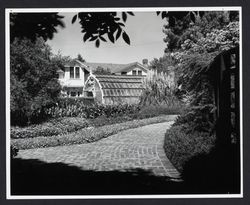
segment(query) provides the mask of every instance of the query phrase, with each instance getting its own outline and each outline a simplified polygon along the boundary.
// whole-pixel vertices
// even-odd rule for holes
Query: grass
[[[215,136],[210,136],[208,133],[204,132],[197,132],[188,133],[188,134],[183,130],[184,125],[174,125],[166,132],[165,137],[164,148],[166,155],[173,165],[182,173],[185,163],[193,157],[200,154],[207,153],[209,152],[214,145],[215,141]]]
[[[29,138],[11,139],[11,145],[19,149],[27,149],[47,147],[61,146],[65,145],[80,144],[93,142],[109,136],[117,133],[124,130],[143,126],[151,124],[163,122],[172,121],[176,118],[176,115],[169,115],[167,116],[161,116],[139,120],[128,121],[116,124],[105,125],[98,127],[89,127],[67,134],[56,135],[48,137],[49,136],[41,136],[33,138]]]

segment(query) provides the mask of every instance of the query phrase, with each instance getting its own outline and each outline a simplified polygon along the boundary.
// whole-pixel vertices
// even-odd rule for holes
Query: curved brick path
[[[175,169],[165,155],[163,147],[164,135],[167,129],[172,125],[173,121],[167,122],[149,125],[133,129],[126,130],[119,133],[93,143],[65,146],[44,148],[24,150],[19,150],[18,158],[29,159],[38,159],[48,163],[55,162],[59,162],[80,167],[83,170],[107,171],[116,170],[123,171],[127,169],[131,169],[138,168],[150,171],[155,175],[162,176],[179,177],[179,173]]]

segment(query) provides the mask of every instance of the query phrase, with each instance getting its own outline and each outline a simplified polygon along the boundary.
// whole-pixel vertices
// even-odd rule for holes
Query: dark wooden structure
[[[234,144],[238,145],[238,150],[240,147],[240,89],[239,76],[240,72],[239,65],[239,47],[236,47],[229,50],[225,51],[218,55],[210,65],[208,70],[211,77],[212,82],[214,89],[214,102],[217,108],[215,113],[216,121],[216,132],[217,138],[221,144],[226,145],[230,144]]]

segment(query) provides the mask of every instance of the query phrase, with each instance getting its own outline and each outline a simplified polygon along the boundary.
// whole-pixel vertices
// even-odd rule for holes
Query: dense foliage
[[[49,46],[48,47],[40,37],[37,41],[33,42],[27,39],[20,40],[16,38],[10,46],[10,85],[11,97],[10,101],[11,113],[11,123],[16,124],[23,125],[35,122],[44,118],[45,114],[44,110],[49,107],[55,104],[61,89],[57,79],[57,70],[61,65],[56,61],[51,58],[51,54]]]
[[[78,100],[76,99],[73,103],[67,100],[65,101],[60,101],[57,105],[47,109],[46,112],[48,115],[54,118],[61,117],[80,117],[90,119],[96,118],[100,116],[111,117],[133,114],[133,113],[137,113],[140,108],[138,105],[122,104],[112,105],[94,104],[90,105],[86,105],[82,100]]]
[[[163,73],[167,75],[171,74],[174,70],[173,71],[174,67],[175,63],[176,65],[176,60],[170,55],[165,54],[164,56],[159,58],[160,59],[154,58],[150,63],[150,64],[149,68],[154,71],[157,71],[159,73]]]
[[[147,118],[161,115],[172,114],[178,114],[182,111],[183,105],[178,101],[174,99],[169,99],[169,104],[164,103],[160,104],[121,104],[107,105],[94,103],[93,101],[86,101],[86,99],[75,99],[61,98],[56,105],[45,110],[47,116],[54,118],[69,117],[79,117],[87,119],[94,119],[102,117],[107,118],[115,118],[119,117],[126,118],[127,120]]]
[[[195,21],[191,19],[190,15],[184,16],[182,20],[176,20],[175,24],[170,25],[166,24],[164,32],[167,36],[164,40],[167,44],[166,53],[175,59],[175,70],[178,84],[182,91],[182,98],[186,100],[191,107],[184,118],[189,118],[185,123],[198,122],[199,119],[211,119],[212,114],[214,109],[212,95],[213,85],[211,80],[206,71],[208,66],[213,60],[215,56],[222,51],[227,50],[238,45],[239,43],[239,31],[238,12],[221,11],[207,11],[200,15],[196,15]],[[210,133],[213,129],[213,123],[209,123]],[[182,22],[182,26],[178,25]]]
[[[14,38],[19,38],[21,39],[26,38],[32,40],[34,43],[38,37],[42,37],[45,40],[54,38],[53,37],[54,33],[58,32],[57,31],[56,27],[61,26],[59,27],[64,27],[64,24],[62,20],[64,17],[60,15],[57,14],[59,13],[42,13],[38,12],[40,13],[11,13],[10,16],[10,39],[12,43],[16,39]]]
[[[165,150],[167,155],[171,161],[178,169],[182,171],[185,163],[193,157],[200,154],[207,153],[214,145],[215,139],[214,134],[216,122],[214,116],[214,112],[216,108],[213,101],[213,82],[207,72],[208,67],[215,57],[221,52],[236,46],[239,44],[239,25],[238,12],[220,11],[207,11],[200,15],[196,15],[196,19],[192,20],[189,15],[184,16],[182,20],[176,20],[172,25],[166,24],[164,32],[166,35],[165,41],[167,45],[166,54],[174,58],[176,63],[174,66],[178,85],[181,91],[181,96],[183,100],[188,103],[189,107],[176,121],[172,128],[167,131],[165,138]],[[173,154],[168,150],[176,149]]]
[[[203,153],[207,153],[211,150],[214,145],[215,141],[215,139],[214,135],[210,136],[207,132],[195,131],[192,132],[187,134],[185,130],[181,125],[176,125],[169,129],[166,133],[166,135],[164,145],[165,152],[167,156],[173,165],[181,172],[182,172],[185,164],[190,159],[198,154]]]
[[[145,78],[143,83],[145,88],[141,96],[140,101],[140,105],[143,106],[153,105],[155,106],[164,105],[170,108],[181,108],[183,104],[175,95],[176,88],[175,83],[175,78],[174,73],[170,70],[167,72],[158,72],[156,68],[155,70],[152,70],[148,71],[147,77]]]

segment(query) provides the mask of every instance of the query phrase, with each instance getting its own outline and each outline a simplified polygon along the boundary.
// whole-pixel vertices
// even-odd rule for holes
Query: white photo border
[[[5,56],[6,64],[5,62],[6,84],[6,144],[6,198],[11,200],[20,199],[148,199],[185,198],[243,198],[243,96],[242,55],[242,7],[238,6],[234,7],[228,6],[220,7],[217,6],[213,7],[140,7],[136,8],[131,7],[111,8],[5,8],[5,50],[6,54]],[[239,48],[240,48],[239,54],[240,58],[240,76],[239,74],[240,82],[240,150],[240,168],[241,172],[240,183],[240,194],[178,194],[144,195],[62,195],[38,196],[34,195],[30,196],[15,195],[11,195],[10,162],[10,93],[10,26],[10,13],[14,12],[23,13],[57,12],[111,12],[113,11],[120,12],[124,11],[141,12],[169,11],[239,11],[239,18],[240,26],[239,30],[240,34]]]

